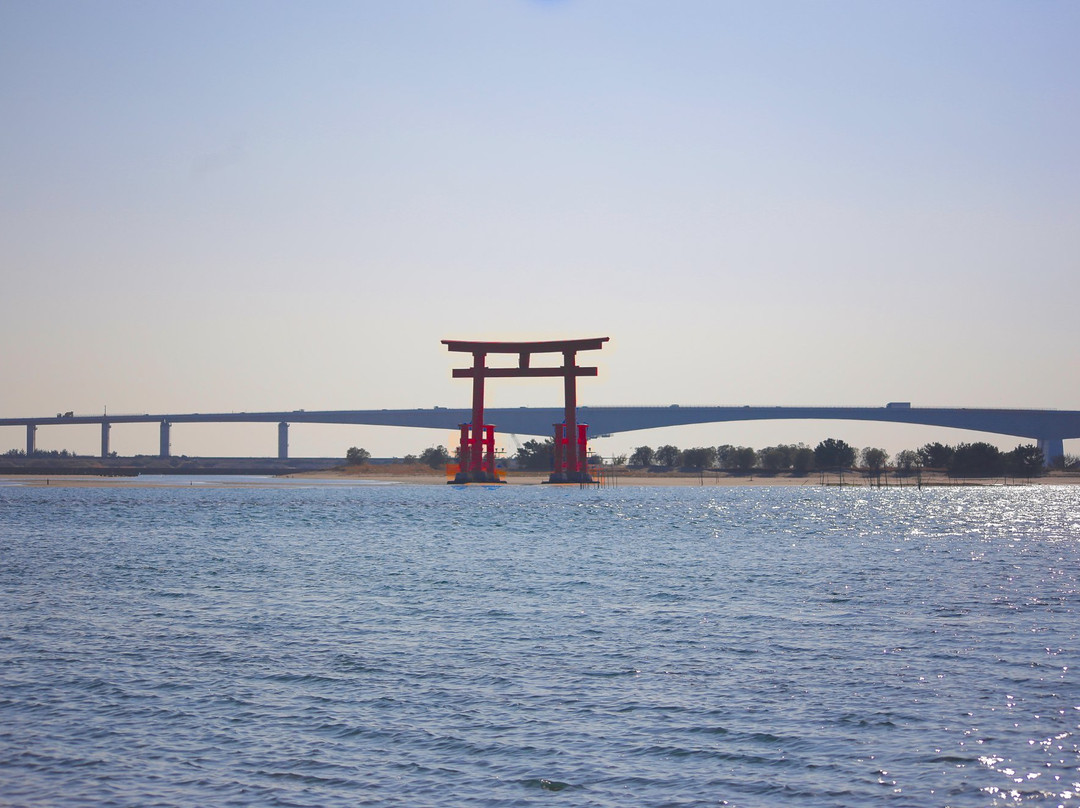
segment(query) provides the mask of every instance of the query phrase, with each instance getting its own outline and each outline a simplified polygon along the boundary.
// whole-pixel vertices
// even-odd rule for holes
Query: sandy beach
[[[878,482],[857,472],[842,475],[811,473],[805,476],[752,474],[740,475],[711,471],[699,473],[685,472],[652,472],[636,469],[617,469],[597,475],[597,484],[608,486],[812,486],[877,486]],[[414,484],[447,484],[447,477],[441,472],[412,472],[396,467],[361,466],[355,469],[341,468],[318,472],[310,472],[287,476],[298,479],[325,480],[365,479]],[[923,487],[950,485],[1055,485],[1080,484],[1080,474],[1055,472],[1036,478],[994,478],[950,479],[945,473],[925,472],[920,476]],[[510,485],[547,485],[548,473],[512,471],[507,473],[506,482]],[[881,487],[914,487],[921,483],[915,476],[898,477],[891,475],[881,478]]]
[[[859,473],[831,474],[812,473],[806,476],[776,475],[737,475],[711,471],[701,473],[671,472],[650,472],[636,469],[609,471],[597,477],[596,485],[605,487],[646,486],[715,486],[738,487],[769,486],[833,486],[878,487],[878,482]],[[231,486],[271,485],[278,480],[282,485],[358,483],[429,485],[447,485],[448,479],[443,471],[405,465],[365,465],[263,478],[218,476],[212,481],[214,485]],[[137,486],[189,487],[206,482],[180,475],[119,477],[88,475],[0,475],[0,486],[11,485],[52,487],[114,487]],[[1080,484],[1080,474],[1054,471],[1037,478],[992,478],[952,479],[940,472],[924,472],[921,477],[922,487],[956,486],[1031,486]],[[545,473],[512,471],[507,474],[506,484],[520,486],[545,485],[549,476]],[[881,480],[880,487],[918,487],[921,482],[915,476],[902,477],[890,476]]]

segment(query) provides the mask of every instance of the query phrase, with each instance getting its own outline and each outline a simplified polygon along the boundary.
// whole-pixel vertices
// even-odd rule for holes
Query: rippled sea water
[[[0,805],[577,806],[933,806],[1080,805],[1080,489],[1064,487],[916,489],[754,488],[617,488],[201,485],[184,487],[0,488]]]

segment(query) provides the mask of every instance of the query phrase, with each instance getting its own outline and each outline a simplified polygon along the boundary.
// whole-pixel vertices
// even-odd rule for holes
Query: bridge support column
[[[107,458],[110,453],[110,434],[111,424],[108,422],[102,422],[101,427],[101,458]]]
[[[160,439],[159,458],[170,458],[170,430],[171,424],[167,421],[162,421],[160,425]]]
[[[26,424],[26,456],[29,457],[33,455],[36,450],[36,436],[37,424]]]
[[[1052,465],[1055,460],[1064,456],[1063,438],[1040,438],[1037,442],[1037,447],[1043,451],[1045,465],[1048,467]]]
[[[288,437],[289,423],[285,422],[278,423],[278,459],[283,460],[288,459]]]

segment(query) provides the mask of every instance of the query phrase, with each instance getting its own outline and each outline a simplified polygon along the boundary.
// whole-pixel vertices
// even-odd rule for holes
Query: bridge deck
[[[892,422],[963,429],[1035,439],[1080,439],[1080,411],[1058,410],[963,408],[813,407],[719,407],[673,406],[665,407],[578,407],[579,419],[588,424],[592,435],[609,434],[670,426],[735,421],[804,419]],[[206,413],[127,414],[0,418],[0,426],[42,426],[87,424],[162,423],[310,423],[380,425],[454,430],[472,417],[469,409],[436,407],[431,409],[404,409]],[[553,424],[563,421],[563,408],[488,408],[488,417],[501,433],[547,436]]]

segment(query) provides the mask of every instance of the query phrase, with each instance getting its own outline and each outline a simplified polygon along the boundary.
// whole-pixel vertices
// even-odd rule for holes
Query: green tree
[[[635,447],[630,457],[629,462],[629,466],[637,466],[648,467],[652,465],[653,459],[655,454],[653,449],[648,446]]]
[[[800,444],[796,448],[792,458],[792,473],[801,476],[808,474],[814,467],[814,452],[807,446]]]
[[[747,473],[752,471],[755,467],[757,463],[757,452],[751,447],[735,447],[730,454],[730,458],[731,468],[737,472],[742,473]]]
[[[716,463],[716,450],[712,447],[696,447],[683,451],[681,460],[684,467],[700,470],[711,467]]]
[[[1018,446],[1005,455],[1005,464],[1008,471],[1015,476],[1031,478],[1043,474],[1045,469],[1045,461],[1043,451],[1035,445],[1030,444]]]
[[[346,453],[346,460],[349,465],[364,465],[371,457],[370,453],[365,449],[353,446],[349,448]]]
[[[554,454],[554,439],[550,438],[542,442],[534,439],[526,441],[518,450],[515,455],[518,467],[529,470],[544,471],[552,469]]]
[[[656,450],[655,457],[656,464],[663,467],[671,468],[679,465],[681,453],[679,449],[673,445],[663,445]]]
[[[757,462],[757,452],[750,447],[741,447],[728,444],[717,447],[717,466],[726,471],[746,472],[754,468]]]
[[[716,447],[716,464],[720,469],[729,470],[735,467],[732,459],[732,454],[737,447],[730,444],[726,444]]]
[[[913,470],[919,462],[919,456],[914,450],[906,449],[897,454],[895,461],[898,470],[906,474],[911,474]]]
[[[922,463],[923,467],[935,469],[945,469],[949,467],[951,461],[955,450],[950,446],[944,445],[939,442],[928,443],[918,450],[917,453]]]
[[[834,470],[850,467],[854,464],[856,456],[855,449],[842,440],[830,438],[819,443],[814,450],[815,465],[822,470]]]
[[[790,445],[781,444],[776,446],[768,447],[758,451],[758,457],[761,467],[766,471],[775,473],[791,468],[797,447]]]
[[[871,447],[865,447],[861,453],[864,465],[868,471],[878,477],[885,468],[889,458],[889,454],[883,449]]]
[[[950,475],[962,477],[994,477],[999,476],[1004,472],[1005,464],[1005,457],[996,446],[983,442],[967,444],[959,444],[954,450],[948,468]]]
[[[451,461],[451,455],[444,445],[439,445],[435,447],[430,447],[422,451],[419,457],[419,462],[434,469],[442,468]]]

